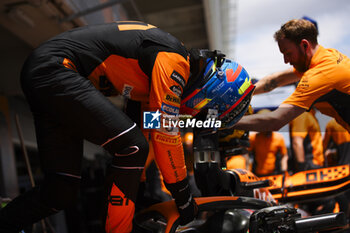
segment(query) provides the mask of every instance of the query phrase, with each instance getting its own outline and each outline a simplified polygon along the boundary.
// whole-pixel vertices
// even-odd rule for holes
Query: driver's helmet
[[[217,58],[207,58],[204,67],[196,80],[183,94],[181,103],[180,114],[190,115],[197,118],[201,116],[205,117],[210,109],[217,113],[217,117],[221,122],[221,127],[229,127],[234,125],[245,113],[248,109],[253,91],[255,87],[252,83],[247,71],[240,65],[234,61],[221,57]]]

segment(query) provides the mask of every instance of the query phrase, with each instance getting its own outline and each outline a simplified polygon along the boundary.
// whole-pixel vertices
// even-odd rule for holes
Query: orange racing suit
[[[116,34],[115,47],[120,50],[115,53],[111,53],[99,64],[91,70],[87,77],[91,80],[95,87],[107,95],[114,93],[119,93],[128,98],[133,100],[149,102],[149,109],[155,111],[159,109],[161,113],[175,115],[179,113],[180,101],[180,96],[185,86],[189,76],[189,60],[185,48],[176,40],[172,37],[166,36],[158,29],[151,25],[133,22],[124,22],[111,24],[106,30],[114,30]],[[180,134],[179,132],[171,132],[161,129],[159,130],[152,130],[151,136],[154,147],[157,162],[167,183],[175,183],[182,180],[186,177],[186,172]],[[93,67],[89,64],[80,60],[79,61],[83,67],[75,66],[76,62],[68,57],[64,60],[64,64],[68,67],[72,66],[79,72],[85,73],[84,67]],[[144,48],[143,54],[139,54],[141,49],[142,43],[150,43],[149,47]],[[129,38],[134,38],[133,34],[137,34],[137,39],[130,40]]]
[[[51,176],[42,189],[53,195],[47,196],[40,203],[53,203],[46,212],[50,212],[52,208],[60,210],[65,207],[66,200],[62,201],[63,196],[68,200],[74,194],[59,195],[56,189],[74,191],[67,187],[67,182],[74,179],[74,187],[77,188],[79,183],[82,152],[82,140],[86,139],[103,147],[113,155],[113,183],[110,188],[105,230],[109,232],[130,232],[138,183],[148,152],[137,126],[104,97],[120,94],[133,100],[149,102],[149,111],[158,111],[162,114],[175,115],[179,113],[181,95],[187,83],[190,73],[190,68],[188,52],[182,43],[168,33],[146,23],[140,22],[115,22],[107,24],[88,26],[67,31],[47,41],[34,50],[22,69],[21,84],[35,117],[39,150],[45,172]],[[174,184],[186,185],[186,168],[180,134],[176,127],[170,131],[162,128],[149,130],[155,153],[155,158],[166,183],[175,190],[184,188]],[[60,180],[62,176],[66,177],[61,188],[51,179]],[[28,224],[28,222],[20,223],[12,222],[13,227]],[[34,218],[39,219],[49,213],[40,213]],[[28,207],[28,213],[36,207]],[[16,219],[9,215],[7,219]]]

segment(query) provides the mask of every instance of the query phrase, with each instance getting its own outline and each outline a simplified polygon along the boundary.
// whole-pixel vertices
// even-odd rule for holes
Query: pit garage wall
[[[0,95],[0,197],[8,197],[12,199],[25,189],[27,190],[31,185],[29,181],[29,177],[25,166],[23,153],[16,125],[16,115],[18,115],[19,122],[21,127],[25,146],[28,153],[29,160],[31,164],[34,175],[34,179],[38,182],[42,178],[42,174],[37,170],[40,169],[37,152],[37,147],[34,124],[31,111],[24,97],[20,95],[14,96],[8,96]],[[92,161],[96,160],[96,155],[103,155],[107,153],[101,147],[85,141],[84,146],[84,158],[88,161]]]
[[[12,138],[10,124],[10,116],[8,102],[7,98],[3,96],[0,96],[0,196],[2,197],[13,198],[18,195],[18,190],[19,192],[18,186],[16,166],[15,160],[14,149],[12,142]]]

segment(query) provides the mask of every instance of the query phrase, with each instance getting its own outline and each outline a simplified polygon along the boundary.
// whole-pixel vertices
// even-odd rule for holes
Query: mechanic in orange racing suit
[[[76,202],[81,177],[80,173],[84,139],[101,146],[113,156],[112,163],[107,172],[108,194],[108,202],[105,206],[105,232],[131,232],[134,204],[140,178],[148,152],[148,144],[141,131],[132,120],[108,100],[105,96],[120,94],[133,100],[149,101],[151,111],[155,112],[151,121],[158,118],[159,114],[178,115],[180,106],[180,98],[185,88],[195,82],[201,67],[207,68],[206,64],[200,56],[191,56],[182,43],[168,33],[146,23],[140,22],[114,22],[112,23],[81,27],[63,33],[47,41],[34,50],[24,64],[21,74],[21,85],[33,113],[40,159],[44,177],[43,183],[16,198],[0,211],[0,233],[14,233],[33,223],[68,207]],[[156,159],[168,188],[175,200],[180,216],[180,224],[186,224],[196,216],[197,208],[189,190],[180,135],[175,129],[169,132],[162,127],[151,131],[153,145],[156,152]],[[244,86],[243,97],[254,89],[249,84]],[[224,115],[229,115],[233,107],[225,110]],[[211,65],[211,73],[216,74],[217,70]],[[216,64],[222,61],[222,57],[214,59]],[[206,103],[213,102],[214,95]]]

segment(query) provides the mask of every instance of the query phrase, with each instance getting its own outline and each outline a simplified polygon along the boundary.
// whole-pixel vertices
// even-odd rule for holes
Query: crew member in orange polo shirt
[[[264,131],[266,132],[254,133],[249,135],[250,146],[249,150],[253,155],[254,159],[253,168],[253,172],[258,176],[264,176],[276,174],[282,172],[287,171],[288,159],[287,149],[285,143],[283,136],[280,133],[271,131]],[[261,114],[271,112],[270,110],[266,109],[259,110],[256,114]]]
[[[270,131],[266,132],[262,132],[250,135],[250,142],[251,146],[250,149],[254,155],[254,161],[253,172],[258,176],[264,176],[276,174],[279,172],[287,171],[287,164],[288,158],[287,149],[284,140],[283,136],[277,132]],[[280,164],[277,164],[277,161],[280,161]]]
[[[323,142],[325,157],[328,163],[328,166],[332,166],[348,164],[350,163],[350,133],[346,131],[343,127],[336,122],[335,119],[331,119],[327,124],[323,140]],[[343,194],[336,196],[335,199],[339,204],[340,211],[344,212],[349,219],[350,217],[350,212],[349,208],[350,198],[350,190],[349,190]]]
[[[341,165],[350,163],[350,133],[346,131],[343,127],[336,122],[335,119],[331,119],[326,126],[325,134],[323,140],[323,145],[325,153],[325,157],[326,157],[328,161],[328,165]],[[334,157],[336,159],[331,160],[330,157]]]
[[[323,113],[335,118],[337,122],[350,132],[350,59],[346,56],[335,49],[327,49],[317,43],[317,38],[318,32],[314,24],[308,20],[300,19],[295,19],[287,22],[275,33],[274,37],[284,58],[284,62],[288,63],[294,67],[294,73],[287,73],[283,72],[263,78],[257,84],[256,92],[262,92],[274,89],[276,87],[290,84],[300,81],[294,93],[288,98],[274,111],[270,113],[264,114],[244,116],[233,128],[254,131],[265,131],[267,130],[276,131],[301,114],[314,106]],[[268,85],[270,88],[263,88]]]
[[[322,141],[322,137],[319,124],[315,116],[315,110],[313,109],[309,112],[305,112],[290,122],[289,126],[291,142],[292,153],[292,157],[296,163],[296,169],[297,171],[313,169],[322,167],[324,164],[324,159]]]

